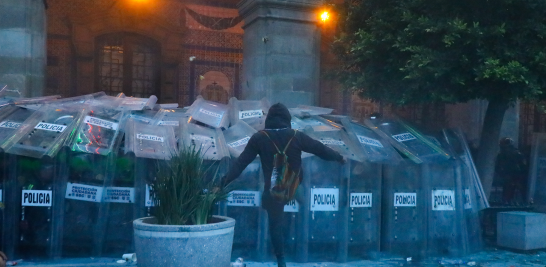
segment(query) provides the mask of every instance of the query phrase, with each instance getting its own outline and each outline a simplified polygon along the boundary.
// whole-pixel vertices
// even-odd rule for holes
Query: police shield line
[[[3,249],[11,257],[57,257],[115,255],[132,252],[132,220],[149,214],[155,205],[149,185],[153,180],[156,160],[168,160],[181,146],[194,145],[202,148],[204,158],[211,164],[221,163],[221,173],[227,173],[227,162],[238,158],[254,133],[265,128],[265,120],[270,105],[266,100],[254,101],[231,99],[228,106],[198,98],[190,107],[183,109],[163,108],[155,103],[158,98],[139,99],[122,96],[112,97],[100,93],[69,99],[45,98],[32,102],[32,107],[15,101],[0,110],[0,142],[3,179],[1,195],[4,205],[2,225]],[[348,159],[344,166],[306,153],[302,155],[303,180],[294,199],[285,205],[282,225],[287,258],[303,262],[319,260],[347,261],[350,257],[373,258],[383,252],[419,257],[433,255],[463,255],[479,248],[480,238],[478,216],[480,196],[476,180],[460,152],[453,152],[452,143],[422,134],[415,128],[400,120],[371,119],[363,123],[357,123],[346,117],[329,115],[331,110],[315,107],[302,106],[291,110],[291,128],[299,130]],[[258,158],[244,170],[238,180],[238,186],[225,203],[218,203],[216,212],[236,219],[233,255],[264,260],[274,257],[269,234],[267,213],[261,208],[264,183],[261,164]]]

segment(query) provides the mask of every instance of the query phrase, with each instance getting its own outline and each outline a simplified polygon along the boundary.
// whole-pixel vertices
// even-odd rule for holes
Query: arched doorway
[[[160,99],[160,71],[159,67],[160,51],[160,45],[154,40],[150,38],[136,34],[123,32],[111,34],[103,35],[96,38],[96,91],[103,91],[109,95],[116,95],[122,92],[128,96],[148,98],[151,95],[155,95]]]

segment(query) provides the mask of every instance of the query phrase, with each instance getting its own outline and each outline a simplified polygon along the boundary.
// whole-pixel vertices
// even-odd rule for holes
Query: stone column
[[[43,92],[46,55],[46,19],[45,8],[43,0],[0,0],[0,84],[7,84],[9,88],[18,90],[23,96],[28,97],[41,96]]]
[[[243,61],[242,98],[248,100],[256,100],[265,97],[272,103],[281,102],[290,107],[300,104],[313,105],[318,105],[319,93],[320,47],[320,30],[317,25],[319,16],[318,11],[320,1],[314,0],[242,0],[238,5],[240,15],[244,18]]]

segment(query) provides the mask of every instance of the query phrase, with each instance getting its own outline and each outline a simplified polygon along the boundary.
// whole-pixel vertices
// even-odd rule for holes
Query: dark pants
[[[268,191],[265,191],[262,197],[262,207],[268,212],[269,230],[272,242],[277,259],[284,257],[284,228],[283,230],[284,222],[284,204],[276,201],[271,197]]]
[[[513,202],[516,191],[519,191],[522,197],[522,200],[524,203],[527,202],[527,185],[525,177],[509,177],[503,186],[503,201],[508,203]]]

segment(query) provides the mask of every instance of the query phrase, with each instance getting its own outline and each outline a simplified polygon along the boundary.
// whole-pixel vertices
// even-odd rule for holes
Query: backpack
[[[275,143],[265,131],[261,131],[268,137],[276,148],[277,152],[274,156],[273,167],[271,178],[271,185],[269,191],[274,200],[281,203],[286,203],[294,199],[295,193],[300,181],[299,175],[300,173],[300,169],[296,170],[293,169],[288,162],[288,157],[285,153],[291,142],[298,132],[295,130],[294,134],[287,144],[283,151],[280,151]]]

